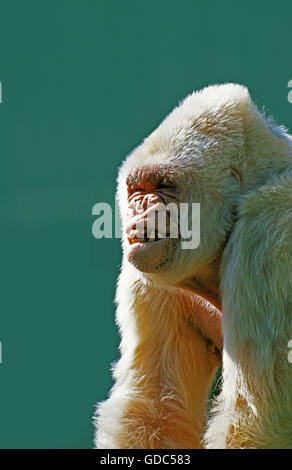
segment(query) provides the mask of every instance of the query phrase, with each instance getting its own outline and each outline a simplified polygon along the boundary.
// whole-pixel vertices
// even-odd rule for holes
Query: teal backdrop
[[[102,201],[113,204],[117,169],[128,152],[140,142],[185,95],[208,84],[229,81],[240,82],[248,86],[257,104],[291,130],[292,124],[292,105],[288,101],[288,82],[292,77],[292,2],[234,1],[169,1],[38,0],[0,0],[0,81],[2,85],[2,102],[0,106],[0,232],[1,290],[0,339],[2,347],[2,363],[0,367],[0,448],[88,448],[92,447],[93,429],[91,420],[96,402],[105,399],[111,385],[110,364],[118,357],[118,336],[114,321],[114,302],[115,280],[119,269],[121,253],[119,239],[94,239],[91,230],[94,219],[91,213],[94,203]]]

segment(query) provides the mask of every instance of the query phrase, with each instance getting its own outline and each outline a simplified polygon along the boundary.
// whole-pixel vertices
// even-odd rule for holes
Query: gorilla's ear
[[[284,373],[288,365],[286,352],[288,340],[292,338],[292,178],[291,171],[287,171],[278,176],[270,178],[270,182],[244,197],[239,212],[239,218],[224,253],[222,266],[223,326],[226,353],[236,362],[249,365],[249,377],[256,381],[263,381],[265,373],[267,380],[275,379],[290,388],[292,377],[292,366],[289,370],[290,380],[288,384]],[[279,378],[274,368],[281,366],[283,375]]]

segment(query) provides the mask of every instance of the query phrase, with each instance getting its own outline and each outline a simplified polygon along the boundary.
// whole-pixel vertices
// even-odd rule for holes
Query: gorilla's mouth
[[[145,243],[143,244],[150,243],[159,242],[165,240],[166,238],[170,238],[170,233],[162,234],[157,231],[156,231],[152,233],[150,237],[148,237],[145,235],[141,238],[142,237],[137,237],[136,238],[135,233],[130,233],[127,237],[129,244],[132,245],[138,243]]]
[[[158,204],[154,204],[141,214],[135,214],[132,218],[128,219],[128,224],[126,228],[126,233],[128,244],[127,256],[129,261],[139,270],[145,272],[154,272],[161,269],[162,265],[166,263],[170,253],[174,250],[178,239],[174,239],[169,229],[169,224],[166,224],[165,230],[161,232],[161,228],[157,222],[157,209],[159,209]]]
[[[174,193],[166,189],[158,190],[151,192],[141,191],[135,191],[129,196],[128,203],[128,218],[125,230],[129,244],[144,243],[154,243],[159,242],[171,237],[178,238],[178,211],[177,200]],[[175,215],[166,209],[169,202],[175,202]],[[173,223],[176,224],[177,234],[176,236],[170,231],[173,230]]]
[[[137,207],[135,207],[134,211],[129,218],[126,228],[126,232],[128,243],[131,245],[139,243],[148,244],[158,243],[171,237],[169,215],[165,210],[164,203],[158,202],[153,204],[149,204],[146,209],[142,208],[141,213],[137,213]],[[151,195],[146,195],[143,199],[154,197]],[[162,225],[159,221],[159,217],[164,219]]]
[[[169,237],[161,238],[156,237],[154,238],[129,238],[128,236],[128,241],[130,245],[138,243],[152,243],[162,241],[166,238],[170,238]]]
[[[143,272],[153,272],[161,270],[169,261],[177,245],[177,239],[174,239],[168,236],[164,238],[154,237],[148,240],[148,237],[142,238],[128,238],[127,258],[137,269]]]

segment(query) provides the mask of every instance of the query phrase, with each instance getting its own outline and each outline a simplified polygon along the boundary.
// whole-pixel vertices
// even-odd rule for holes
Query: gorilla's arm
[[[292,284],[291,280],[292,266],[292,184],[291,170],[277,177],[271,178],[270,182],[249,194],[244,200],[240,209],[240,217],[224,254],[222,268],[222,277],[224,349],[223,361],[224,365],[223,390],[214,411],[214,417],[206,435],[207,446],[213,448],[292,448],[292,367],[287,358],[288,341],[292,338]]]
[[[115,367],[114,374],[116,382],[109,399],[99,405],[97,423],[96,446],[100,448],[199,448],[206,424],[206,406],[210,387],[214,373],[221,359],[218,350],[221,346],[222,340],[220,333],[220,314],[210,306],[204,305],[194,295],[150,287],[142,283],[135,269],[126,263],[121,274],[117,294],[117,319],[121,334],[121,358]],[[208,328],[204,316],[213,317],[213,322],[217,324],[217,330],[212,326],[212,332],[215,337],[216,344],[196,327],[194,320],[196,312]]]

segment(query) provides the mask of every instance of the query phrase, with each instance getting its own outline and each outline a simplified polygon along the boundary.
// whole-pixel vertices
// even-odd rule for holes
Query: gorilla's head
[[[128,156],[120,170],[118,182],[118,195],[123,227],[123,243],[124,257],[138,270],[160,284],[184,285],[202,292],[216,289],[221,256],[237,219],[239,202],[249,191],[265,181],[271,166],[281,168],[281,156],[279,152],[279,141],[283,139],[283,150],[285,145],[285,133],[262,115],[253,103],[246,87],[234,84],[226,84],[208,87],[187,97],[161,124],[148,138]],[[195,243],[187,245],[187,229],[193,233],[189,239]],[[177,220],[178,231],[173,230],[171,222]],[[158,220],[164,220],[164,230],[160,229]],[[172,212],[164,209],[169,204],[173,208]],[[197,208],[192,203],[200,204],[200,215]]]

